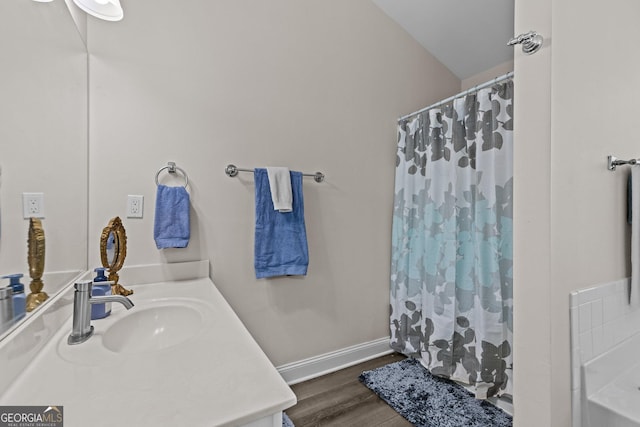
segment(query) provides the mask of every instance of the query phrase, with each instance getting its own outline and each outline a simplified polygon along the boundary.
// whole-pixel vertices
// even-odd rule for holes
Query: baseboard
[[[389,336],[372,341],[359,344],[332,352],[316,356],[306,359],[277,367],[278,371],[286,382],[291,385],[312,379],[342,369],[394,352],[389,345],[390,340]]]

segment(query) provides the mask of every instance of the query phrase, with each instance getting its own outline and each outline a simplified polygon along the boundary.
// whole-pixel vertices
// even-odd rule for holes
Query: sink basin
[[[175,346],[191,338],[200,331],[203,320],[201,312],[193,306],[180,304],[164,305],[138,309],[117,321],[104,332],[102,342],[106,348],[116,353],[139,353],[156,351]]]

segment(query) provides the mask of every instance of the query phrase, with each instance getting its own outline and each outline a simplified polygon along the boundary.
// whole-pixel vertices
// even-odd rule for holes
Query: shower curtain
[[[512,320],[513,308],[512,285],[513,175],[512,164],[513,114],[513,80],[507,80],[419,114],[412,119],[399,121],[392,237],[391,298],[391,347],[397,351],[417,358],[435,375],[471,384],[478,399],[512,393]]]

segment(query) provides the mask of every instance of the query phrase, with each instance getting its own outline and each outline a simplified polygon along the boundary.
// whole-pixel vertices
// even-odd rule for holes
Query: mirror
[[[116,261],[118,260],[117,256],[118,254],[116,250],[117,238],[113,231],[110,231],[107,237],[106,248],[107,257],[107,261],[109,265],[103,267],[107,268],[111,265],[115,265]]]
[[[44,285],[42,278],[44,272],[45,258],[45,236],[40,219],[31,218],[28,235],[28,256],[29,274],[32,280],[30,284],[30,293],[27,297],[26,302],[26,309],[29,313],[39,306],[48,299],[47,293],[43,291]]]
[[[126,296],[131,295],[133,291],[125,289],[119,282],[119,277],[118,272],[123,266],[127,251],[126,238],[126,232],[119,217],[113,217],[101,233],[100,246],[100,250],[101,262],[104,268],[108,269],[109,273],[108,280],[114,282],[112,285],[112,295],[122,295]]]
[[[42,273],[40,279],[45,285],[47,294],[52,297],[83,272],[87,270],[87,197],[88,189],[87,100],[87,50],[64,0],[43,3],[29,0],[1,0],[0,5],[0,51],[3,55],[0,70],[0,154],[0,275],[23,273],[26,281],[29,272]],[[23,213],[23,193],[42,193],[44,198],[43,214],[38,215],[41,228],[47,231],[46,264],[43,247],[38,245],[27,247],[27,231],[37,238],[38,233]],[[43,256],[32,267],[30,258],[41,250]],[[51,298],[36,305],[45,305]]]

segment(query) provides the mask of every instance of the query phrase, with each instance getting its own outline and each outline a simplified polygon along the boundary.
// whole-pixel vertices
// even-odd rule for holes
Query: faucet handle
[[[94,281],[90,280],[80,280],[74,284],[75,290],[81,292],[89,292]]]

